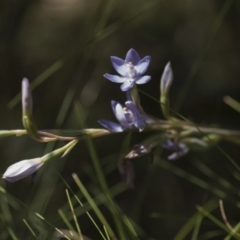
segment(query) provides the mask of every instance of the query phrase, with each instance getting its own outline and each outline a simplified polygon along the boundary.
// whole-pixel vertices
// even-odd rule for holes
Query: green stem
[[[164,121],[160,120],[152,124],[146,126],[146,131],[157,131],[176,130],[180,131],[185,130],[189,131],[193,133],[197,133],[202,134],[202,133],[213,134],[217,134],[221,136],[226,140],[234,143],[240,145],[240,131],[236,130],[222,129],[216,128],[202,127],[192,124],[187,123],[182,121],[177,122],[173,121]],[[111,132],[104,129],[93,129],[73,130],[69,130],[53,129],[51,130],[38,131],[39,134],[42,135],[46,142],[51,141],[58,141],[56,140],[64,141],[81,140],[85,140],[88,138],[95,138],[110,135],[116,134],[115,132]],[[22,136],[28,134],[26,130],[22,129],[18,129],[14,130],[0,130],[0,138],[12,136]],[[73,136],[61,136],[61,134],[64,135],[68,134]]]
[[[50,159],[59,155],[64,154],[65,156],[65,152],[68,151],[68,150],[73,148],[78,142],[78,140],[74,140],[70,142],[61,148],[55,150],[43,156],[42,159],[44,162],[49,160]]]

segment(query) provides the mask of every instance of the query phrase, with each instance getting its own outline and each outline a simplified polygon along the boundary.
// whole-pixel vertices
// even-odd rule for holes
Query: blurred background
[[[131,0],[114,1],[110,0],[41,0],[35,1],[21,0],[17,1],[0,1],[0,80],[1,84],[0,105],[1,116],[0,129],[22,129],[20,94],[22,77],[27,77],[33,86],[34,116],[39,129],[82,129],[78,108],[80,104],[85,111],[85,127],[99,128],[97,121],[102,118],[115,121],[110,104],[111,99],[124,103],[126,96],[120,89],[120,85],[112,83],[102,76],[106,73],[115,73],[110,61],[110,56],[117,56],[124,59],[128,49],[133,48],[143,57],[149,54],[152,58],[147,74],[152,75],[152,81],[138,88],[159,100],[159,83],[162,72],[167,62],[171,61],[174,74],[174,80],[170,94],[171,107],[179,113],[198,124],[240,130],[240,115],[223,102],[224,96],[228,95],[240,102],[240,45],[240,2],[236,0],[197,1]],[[189,232],[183,228],[192,216],[201,216],[195,206],[210,203],[212,214],[222,222],[217,199],[224,199],[228,219],[233,225],[239,221],[240,216],[239,185],[240,175],[223,153],[216,148],[204,153],[191,153],[179,160],[172,162],[166,161],[167,151],[153,157],[154,161],[148,156],[133,160],[135,171],[135,189],[129,190],[123,186],[117,167],[122,145],[127,133],[95,139],[93,143],[115,202],[120,206],[121,214],[126,214],[134,223],[139,239],[224,239],[226,232],[209,219],[204,219],[198,230],[198,236],[194,236],[194,227],[199,219],[192,220]],[[67,227],[58,214],[58,209],[63,209],[72,221],[65,191],[67,187],[64,181],[78,194],[78,190],[71,175],[76,172],[89,192],[99,200],[101,196],[101,189],[94,170],[88,145],[81,141],[69,155],[63,159],[58,158],[45,165],[38,173],[32,187],[30,176],[13,184],[1,180],[1,224],[0,239],[34,239],[22,219],[27,219],[40,239],[50,239],[56,227],[62,229]],[[0,150],[0,171],[2,175],[8,166],[20,160],[38,157],[63,145],[63,142],[47,144],[35,142],[27,136],[1,139]],[[98,232],[79,205],[75,202],[76,214],[83,234],[92,239],[101,239]],[[146,112],[163,119],[159,104],[141,93],[141,103]],[[239,165],[239,146],[223,142],[219,145]],[[98,205],[114,230],[114,224],[107,206],[103,204]],[[134,133],[130,145],[136,144],[149,135],[149,133]],[[38,212],[50,222],[52,226],[35,216],[33,212]],[[155,160],[161,157],[161,163],[155,164]],[[177,235],[181,230],[186,235]]]

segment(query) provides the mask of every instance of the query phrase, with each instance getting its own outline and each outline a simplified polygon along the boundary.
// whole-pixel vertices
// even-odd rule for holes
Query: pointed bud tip
[[[169,61],[166,65],[163,72],[161,79],[161,93],[163,94],[167,94],[169,90],[173,80],[173,74],[171,66],[171,62]]]
[[[164,71],[167,70],[171,70],[171,62],[169,61],[165,66]]]
[[[129,48],[131,49],[127,52],[129,53],[134,54],[136,53],[138,56],[138,52],[133,48]]]
[[[114,100],[111,100],[111,106],[114,107],[118,104],[120,103]]]
[[[28,78],[25,78],[25,76],[22,80],[22,91],[23,91],[28,88],[30,88],[30,86]]]
[[[23,81],[27,82],[25,81],[29,82],[28,78],[25,77],[21,80]]]

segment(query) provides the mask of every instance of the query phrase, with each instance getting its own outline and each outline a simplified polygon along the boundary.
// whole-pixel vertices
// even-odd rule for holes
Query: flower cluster
[[[199,135],[201,128],[196,128],[191,124],[182,120],[172,116],[169,101],[169,93],[173,80],[173,74],[170,62],[165,66],[160,82],[160,101],[162,113],[166,120],[161,120],[146,114],[141,106],[137,88],[137,84],[144,84],[151,80],[151,76],[144,75],[148,68],[151,58],[149,55],[141,59],[139,55],[134,49],[130,49],[126,55],[125,60],[115,56],[111,56],[111,61],[115,70],[117,71],[119,75],[104,74],[104,77],[113,82],[122,83],[121,90],[126,92],[127,98],[124,106],[114,100],[111,101],[111,106],[114,114],[118,122],[114,122],[106,120],[100,120],[97,122],[105,128],[103,129],[86,129],[78,130],[67,136],[60,130],[38,131],[34,119],[32,110],[33,106],[30,84],[28,79],[24,78],[22,82],[22,115],[24,130],[0,131],[0,136],[6,136],[27,134],[33,139],[40,142],[46,142],[59,140],[66,141],[71,141],[64,146],[38,158],[23,160],[12,165],[3,173],[3,178],[10,182],[15,182],[29,175],[35,174],[43,165],[47,161],[59,155],[64,156],[72,150],[79,140],[89,137],[97,137],[120,132],[135,130],[141,132],[145,130],[158,132],[146,139],[141,143],[134,146],[130,152],[119,160],[119,171],[127,185],[132,188],[134,186],[133,181],[135,176],[133,166],[130,160],[152,152],[157,148],[165,149],[172,152],[167,158],[170,160],[175,160],[180,158],[187,154],[190,150],[196,151],[200,151],[208,149],[221,140],[223,132],[220,134],[211,133],[204,136]],[[201,130],[206,131],[206,127]]]
[[[121,88],[122,91],[126,91],[128,100],[132,101],[126,101],[124,107],[116,101],[112,100],[111,105],[115,116],[119,123],[112,122],[107,120],[100,120],[97,122],[107,129],[112,132],[121,132],[130,129],[137,128],[140,132],[144,129],[146,124],[154,122],[154,120],[148,116],[142,111],[141,107],[134,103],[131,97],[131,92],[135,84],[142,84],[146,83],[151,80],[151,76],[146,75],[141,76],[146,72],[150,62],[151,58],[149,55],[141,59],[138,53],[133,49],[131,49],[127,52],[125,60],[115,56],[111,56],[111,61],[115,69],[121,76],[117,75],[105,74],[104,77],[113,82],[122,83]]]
[[[136,84],[144,84],[151,80],[151,76],[147,75],[144,75],[148,68],[151,58],[149,55],[141,59],[138,53],[134,49],[130,49],[126,55],[125,60],[115,56],[111,56],[111,61],[115,69],[120,75],[105,74],[104,77],[113,82],[122,83],[121,90],[127,93],[127,99],[124,106],[118,102],[113,100],[111,102],[111,106],[118,123],[105,120],[99,120],[98,123],[106,129],[95,130],[89,129],[81,130],[85,134],[92,134],[92,136],[100,134],[104,135],[108,132],[113,133],[121,132],[129,130],[136,130],[143,131],[147,126],[155,123],[156,119],[146,114],[140,105],[140,100],[137,89]],[[10,166],[3,175],[3,178],[10,182],[14,182],[34,173],[41,168],[46,161],[60,154],[64,155],[72,149],[76,143],[74,140],[63,147],[52,152],[42,157],[27,160],[23,160]],[[47,136],[40,136],[35,124],[34,118],[32,112],[33,105],[30,84],[27,78],[22,79],[22,102],[23,124],[27,134],[36,141],[43,142],[52,141],[57,139],[55,135],[47,133]],[[159,142],[155,141],[135,148],[119,164],[119,168],[122,176],[126,179],[128,179],[128,184],[133,186],[132,182],[134,177],[133,168],[129,160],[134,157],[137,157],[150,152]],[[172,74],[170,62],[166,67],[162,78],[164,93],[167,93],[172,81]],[[174,148],[178,153],[178,158],[185,151],[180,143]],[[168,142],[166,142],[166,146],[170,146]],[[166,148],[165,145],[162,146]],[[124,176],[124,171],[126,172]]]

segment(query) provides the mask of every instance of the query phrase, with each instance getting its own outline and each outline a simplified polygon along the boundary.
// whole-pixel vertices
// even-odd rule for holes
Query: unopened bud
[[[21,179],[26,177],[26,176],[30,175],[38,170],[43,164],[42,158],[33,158],[35,159],[23,160],[14,164],[7,168],[6,172],[4,173],[2,178],[5,179],[10,182],[15,182]]]
[[[32,99],[31,91],[29,81],[27,78],[23,78],[22,83],[22,117],[23,125],[30,137],[38,141],[42,141],[42,139],[39,135],[35,124],[34,119],[32,115],[32,110],[33,106]]]
[[[164,69],[164,71],[161,78],[160,87],[161,97],[160,95],[160,100],[162,112],[165,118],[169,119],[170,118],[169,107],[169,100],[168,93],[173,80],[173,73],[172,71],[170,62],[168,62]]]
[[[161,95],[165,95],[169,93],[168,92],[171,86],[173,79],[173,74],[171,66],[171,64],[172,63],[168,62],[164,69],[161,79],[160,87],[161,89]]]
[[[23,78],[22,83],[22,107],[23,115],[29,116],[30,115],[31,117],[32,113],[32,98],[30,86],[29,81],[27,78]]]

